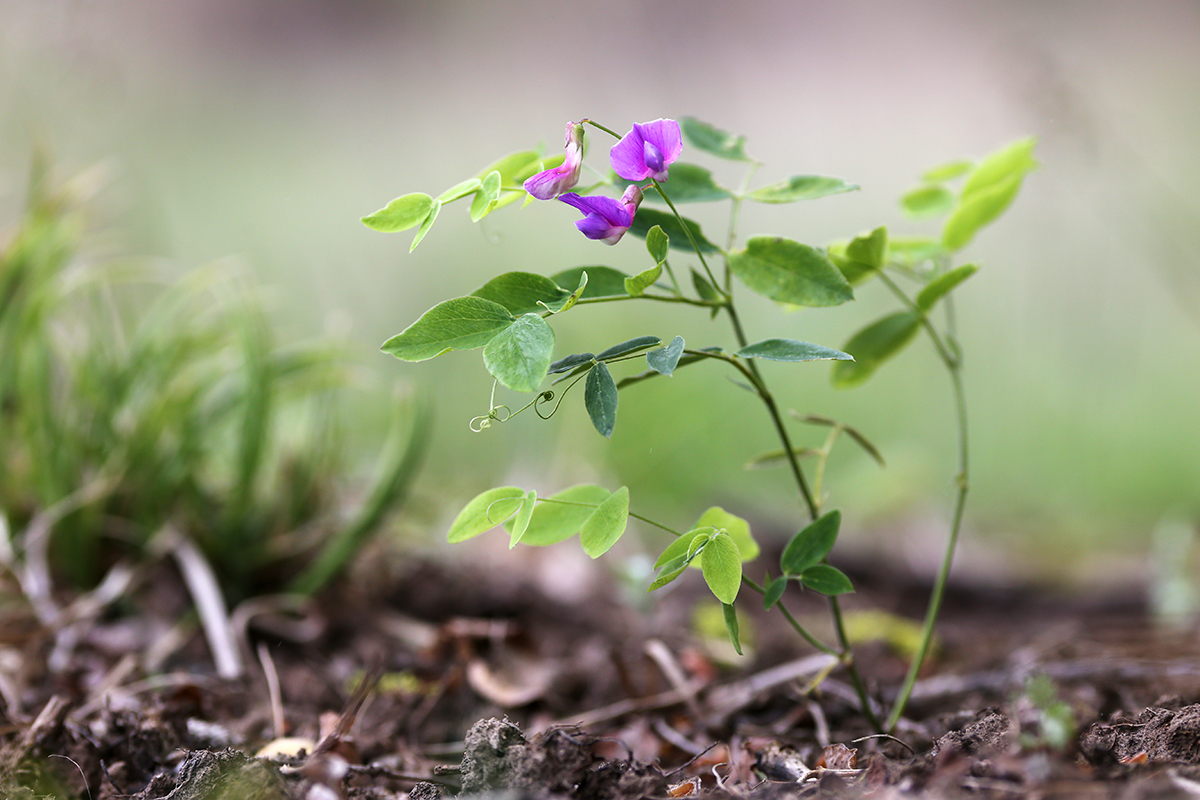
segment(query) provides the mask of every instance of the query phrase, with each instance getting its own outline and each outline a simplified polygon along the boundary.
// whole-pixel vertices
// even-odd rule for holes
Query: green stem
[[[797,633],[816,649],[827,654],[841,658],[844,657],[835,650],[814,637],[810,632],[806,630],[782,603],[778,602],[773,606],[780,610],[784,617]],[[743,573],[742,581],[746,586],[759,593],[765,595],[765,589]]]
[[[650,178],[653,186],[663,199],[676,217],[714,288],[719,286],[691,230],[684,220],[672,201],[657,180]]]

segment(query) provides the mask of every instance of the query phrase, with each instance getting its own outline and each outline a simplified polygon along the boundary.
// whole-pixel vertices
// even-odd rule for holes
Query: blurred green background
[[[1194,148],[1200,125],[1200,7],[1191,2],[745,2],[687,1],[589,3],[347,0],[38,0],[0,0],[0,213],[9,221],[19,209],[32,151],[41,147],[65,175],[103,161],[115,170],[105,205],[126,250],[164,257],[180,271],[233,255],[271,292],[279,338],[286,342],[348,327],[368,366],[431,397],[436,410],[433,454],[419,483],[432,527],[440,531],[463,501],[494,482],[515,482],[547,492],[584,479],[635,487],[635,508],[682,526],[714,502],[790,534],[800,510],[785,472],[741,471],[742,462],[773,444],[766,416],[716,370],[695,369],[626,391],[611,444],[594,434],[576,396],[547,424],[530,414],[476,436],[466,421],[487,411],[491,381],[474,352],[413,366],[376,353],[379,345],[441,299],[468,293],[496,273],[605,264],[635,273],[646,259],[636,238],[609,249],[580,237],[567,206],[508,207],[472,226],[463,203],[449,206],[414,254],[407,254],[412,234],[374,234],[357,221],[401,193],[442,191],[504,153],[543,142],[557,151],[565,121],[587,116],[623,132],[635,121],[691,115],[749,137],[747,151],[763,162],[759,185],[803,173],[840,175],[863,190],[801,205],[747,207],[740,228],[743,236],[772,232],[819,245],[886,223],[894,234],[935,232],[901,218],[895,201],[925,168],[954,158],[979,156],[1021,135],[1037,135],[1041,163],[1006,216],[983,232],[964,254],[983,270],[957,293],[975,440],[964,564],[986,573],[1011,564],[1061,578],[1098,574],[1114,558],[1145,553],[1162,520],[1200,518],[1200,162]],[[840,419],[866,432],[889,460],[884,472],[847,446],[833,462],[828,484],[863,547],[925,563],[941,545],[954,468],[954,435],[947,379],[924,341],[918,343],[863,387],[846,393],[829,389],[827,365],[765,365],[783,405]],[[556,327],[560,353],[598,349],[635,334],[684,335],[690,346],[731,343],[725,325],[679,311],[629,304],[568,314]],[[888,302],[874,285],[847,307],[782,313],[742,292],[750,339],[781,335],[837,346]],[[352,411],[372,455],[386,432],[390,392]],[[724,207],[692,207],[685,212],[721,232]],[[734,186],[741,172],[697,158]]]

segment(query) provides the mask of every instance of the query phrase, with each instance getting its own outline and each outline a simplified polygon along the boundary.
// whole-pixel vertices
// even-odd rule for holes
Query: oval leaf
[[[608,348],[595,355],[598,361],[610,360],[663,344],[658,337],[646,335],[634,338]]]
[[[939,300],[976,272],[979,268],[973,264],[966,264],[955,268],[935,278],[920,291],[916,298],[916,303],[921,310],[928,313]]]
[[[557,374],[570,371],[581,365],[595,361],[595,356],[591,353],[582,353],[580,354],[572,354],[552,363],[547,371],[551,374]]]
[[[383,208],[367,216],[361,217],[361,222],[371,229],[382,232],[393,232],[402,231],[420,224],[427,218],[434,205],[434,200],[430,195],[423,193],[410,193],[394,199]]]
[[[707,509],[694,524],[693,529],[708,527],[726,531],[737,546],[743,562],[748,562],[757,557],[761,548],[752,536],[749,523],[744,519],[730,513],[718,506],[714,506]]]
[[[645,238],[653,227],[658,226],[668,235],[671,248],[691,252],[692,248],[686,231],[674,214],[643,206],[637,212],[630,227],[629,232],[641,238]],[[721,252],[717,246],[705,238],[699,226],[695,221],[684,218],[684,222],[690,231],[701,252],[706,254]]]
[[[383,351],[403,360],[416,362],[430,359],[450,350],[465,350],[483,347],[497,335],[515,322],[515,317],[501,305],[486,299],[468,296],[443,301],[426,312],[415,322],[403,331],[382,344]]]
[[[473,222],[477,222],[493,210],[496,206],[499,199],[502,180],[501,172],[494,170],[484,177],[479,188],[475,192],[470,208],[470,215]]]
[[[962,176],[971,171],[975,165],[973,161],[960,159],[942,164],[929,169],[921,176],[923,180],[930,182],[937,182],[951,180]]]
[[[819,198],[834,194],[859,190],[859,186],[848,182],[841,178],[811,175],[798,175],[778,183],[763,187],[748,193],[745,197],[759,202],[779,204]]]
[[[722,603],[729,604],[734,603],[740,587],[742,574],[741,557],[736,544],[728,533],[721,532],[714,535],[705,546],[700,556],[701,568],[705,581],[713,593]]]
[[[451,202],[471,194],[481,186],[481,181],[477,178],[472,178],[461,182],[446,190],[436,198],[443,203]]]
[[[533,312],[521,316],[510,326],[493,337],[484,348],[483,357],[486,368],[502,384],[516,392],[534,392],[546,376],[551,363],[555,338],[553,331],[541,316]]]
[[[627,293],[631,296],[640,296],[659,279],[663,271],[663,263],[661,261],[653,267],[634,276],[625,279],[624,286]]]
[[[694,545],[697,539],[707,539],[715,531],[711,529],[701,530],[694,529],[678,537],[669,544],[660,555],[654,565],[654,569],[660,569],[682,558],[684,565],[694,556]]]
[[[752,291],[776,301],[801,306],[836,306],[853,299],[853,291],[843,275],[824,253],[808,245],[779,237],[760,236],[749,239],[746,249],[729,253],[727,262],[730,270]]]
[[[623,272],[606,266],[588,266],[574,268],[554,274],[551,278],[555,283],[561,286],[577,286],[582,279],[582,275],[585,271],[588,277],[586,286],[581,294],[579,299],[590,299],[600,297],[623,296],[627,295],[624,282],[630,276]]]
[[[724,200],[733,196],[729,191],[714,182],[711,171],[698,165],[681,162],[675,162],[669,166],[669,177],[665,187],[668,195],[674,203],[704,202]],[[613,182],[618,189],[624,191],[626,187],[635,183],[613,175]],[[662,202],[661,196],[656,192],[646,192],[646,200]]]
[[[937,184],[922,186],[912,190],[903,195],[900,201],[901,209],[911,217],[919,219],[940,216],[950,211],[954,207],[956,200],[954,193],[945,187]]]
[[[839,388],[845,388],[860,384],[868,378],[887,360],[896,354],[911,341],[920,327],[921,318],[911,311],[900,311],[880,319],[857,332],[843,347],[854,356],[854,361],[835,364],[831,375],[833,385]]]
[[[589,484],[580,484],[563,490],[539,502],[533,511],[521,543],[532,546],[547,546],[570,538],[580,531],[582,525],[595,510],[599,506],[612,495],[611,491],[601,486]]]
[[[793,362],[819,360],[855,360],[849,354],[832,348],[791,339],[772,338],[748,345],[736,352],[737,356],[758,358],[768,360]]]
[[[471,296],[481,297],[502,305],[514,316],[541,310],[545,306],[564,301],[571,293],[557,284],[551,279],[541,275],[525,272],[508,272],[495,277],[473,292]]]
[[[661,226],[656,225],[649,230],[646,239],[646,245],[649,253],[656,263],[660,264],[667,259],[669,250],[669,236],[662,230]]]
[[[618,394],[616,386],[606,365],[602,362],[596,364],[589,372],[585,380],[585,407],[596,430],[608,439],[614,431],[618,401]]]
[[[806,586],[821,594],[831,596],[852,593],[854,589],[851,581],[846,575],[836,568],[826,564],[818,564],[807,569],[800,576],[801,583]]]
[[[880,226],[865,234],[860,234],[848,243],[845,250],[845,256],[851,260],[876,270],[883,267],[887,250],[888,232],[886,226]]]
[[[515,515],[506,526],[510,533],[510,550],[516,545],[526,533],[536,505],[537,497],[536,491],[530,489],[523,499]]]
[[[685,340],[680,336],[676,336],[669,345],[662,348],[649,351],[645,356],[649,367],[660,374],[670,376],[676,368],[685,347]]]
[[[787,545],[781,557],[780,565],[784,576],[795,576],[803,573],[823,560],[835,544],[841,519],[840,511],[834,510],[826,513],[797,533]]]
[[[763,608],[768,610],[778,603],[782,597],[787,587],[788,579],[784,576],[780,576],[768,582],[765,588],[763,599]]]
[[[500,524],[517,512],[526,496],[525,490],[515,487],[497,487],[486,491],[478,495],[467,504],[452,523],[447,535],[448,542],[457,543],[474,537]]]
[[[745,136],[731,134],[712,125],[692,117],[684,117],[680,122],[681,132],[688,143],[700,150],[724,159],[746,161],[752,160],[744,153]]]
[[[628,520],[629,492],[627,486],[622,486],[591,513],[581,526],[580,541],[585,552],[592,558],[596,558],[608,551],[619,539],[626,529]]]

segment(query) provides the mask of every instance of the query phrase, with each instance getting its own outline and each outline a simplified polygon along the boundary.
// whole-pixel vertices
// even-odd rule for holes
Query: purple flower
[[[578,229],[590,239],[600,240],[609,245],[615,245],[630,227],[637,209],[644,196],[637,186],[629,186],[620,201],[601,195],[583,197],[575,193],[562,194],[558,199],[584,212],[585,217],[575,223]]]
[[[568,122],[566,130],[565,155],[563,163],[559,166],[539,173],[524,181],[524,188],[533,196],[542,200],[553,199],[575,186],[578,181],[582,165],[584,129],[581,123]]]
[[[677,159],[682,149],[682,137],[679,125],[675,120],[660,119],[644,124],[634,124],[632,130],[610,149],[611,168],[625,180],[638,181],[651,177],[661,182],[668,179],[668,166]]]

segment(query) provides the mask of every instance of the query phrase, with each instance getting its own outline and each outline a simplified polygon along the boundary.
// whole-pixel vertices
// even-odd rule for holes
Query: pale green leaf
[[[588,277],[586,287],[579,299],[590,299],[598,297],[627,296],[624,286],[624,280],[630,276],[625,273],[607,266],[587,266],[573,268],[554,274],[551,278],[557,285],[566,287],[578,285],[582,279],[582,275],[585,271]]]
[[[669,245],[669,237],[660,226],[656,225],[648,231],[646,239],[646,244],[648,251],[656,264],[660,264],[668,259]]]
[[[685,347],[685,340],[680,336],[676,336],[669,345],[662,348],[649,351],[646,355],[647,363],[649,367],[660,374],[670,376],[677,366]]]
[[[888,231],[886,226],[880,226],[867,233],[858,235],[847,244],[845,252],[846,257],[851,260],[877,270],[884,266],[888,239]]]
[[[707,540],[714,530],[709,527],[703,530],[694,529],[673,540],[663,551],[654,564],[654,569],[660,569],[681,558],[686,562],[691,560],[694,556],[696,540]]]
[[[921,177],[925,181],[933,183],[952,180],[966,174],[972,170],[975,165],[973,161],[964,159],[959,159],[936,166],[923,173]]]
[[[443,203],[448,203],[474,193],[481,185],[480,179],[476,178],[471,178],[461,182],[446,190],[436,198]]]
[[[520,542],[525,545],[545,546],[557,543],[570,538],[579,532],[583,524],[596,508],[612,495],[611,491],[601,486],[589,484],[579,484],[560,491],[538,502],[528,523],[528,528]]]
[[[503,385],[517,392],[534,392],[546,376],[551,363],[555,338],[553,331],[543,318],[534,312],[521,316],[509,327],[495,335],[486,345],[483,352],[484,363],[489,372]]]
[[[916,298],[916,304],[927,314],[939,300],[976,272],[979,268],[973,264],[964,264],[936,277],[919,292]]]
[[[743,655],[740,643],[740,628],[735,607],[731,604],[722,604],[724,621],[733,647],[735,651],[739,656]]]
[[[901,196],[900,204],[903,211],[911,217],[918,219],[936,217],[947,213],[955,207],[956,199],[955,194],[945,187],[937,184],[919,186]]]
[[[430,195],[423,193],[410,193],[394,199],[383,208],[362,218],[361,222],[371,229],[382,232],[395,232],[402,231],[420,224],[427,218],[434,205],[434,200]]]
[[[740,587],[742,574],[741,557],[736,544],[728,533],[721,532],[714,535],[704,547],[700,557],[702,573],[705,581],[713,593],[722,603],[729,604],[734,603]]]
[[[519,508],[510,521],[512,526],[507,525],[510,533],[510,550],[526,535],[536,504],[537,498],[536,491],[530,489],[522,500]]]
[[[670,164],[668,180],[664,182],[664,189],[674,203],[705,202],[723,200],[733,196],[729,191],[714,182],[711,171],[698,165],[681,162]],[[628,186],[639,182],[631,182],[614,175],[613,180],[616,187],[622,191]],[[646,200],[661,201],[661,196],[655,191],[646,191],[645,196]]]
[[[760,552],[760,547],[751,534],[750,525],[746,520],[731,513],[718,506],[712,506],[703,513],[693,526],[694,529],[709,527],[726,531],[737,545],[742,561],[747,562],[756,558]]]
[[[432,208],[415,235],[410,246],[410,253],[414,251],[416,247],[429,231],[436,220],[441,208],[441,201],[434,200]]]
[[[581,527],[580,536],[581,545],[587,555],[596,558],[608,551],[619,539],[624,532],[628,523],[629,491],[626,486],[622,486],[590,514]]]
[[[515,322],[515,317],[500,304],[478,297],[462,297],[444,301],[426,312],[415,322],[403,331],[387,340],[381,350],[405,361],[424,361],[451,350],[465,350],[483,347],[497,335]]]
[[[700,150],[724,159],[743,161],[753,161],[744,152],[745,136],[736,136],[707,123],[692,117],[684,117],[680,122],[681,132],[688,143]]]
[[[659,279],[663,271],[663,263],[659,262],[653,267],[629,278],[626,278],[624,284],[626,292],[631,296],[640,296]]]
[[[642,206],[635,216],[628,232],[640,238],[646,238],[650,230],[655,226],[659,227],[668,235],[671,248],[683,251],[694,252],[686,230],[674,214]],[[686,218],[682,218],[701,252],[707,254],[721,252],[717,246],[705,238],[698,223]]]
[[[839,388],[847,388],[861,383],[866,380],[884,363],[905,347],[915,336],[921,326],[921,316],[910,311],[899,311],[878,320],[855,333],[843,348],[856,359],[851,362],[840,362],[834,365],[831,376],[833,385]]]
[[[477,222],[493,210],[498,203],[502,179],[501,174],[498,170],[493,170],[484,177],[479,188],[475,192],[470,208],[470,215],[473,222]]]
[[[519,509],[526,496],[525,490],[515,487],[496,487],[475,496],[461,511],[452,524],[447,535],[448,542],[453,543],[461,542],[483,533],[501,524]]]
[[[759,236],[750,239],[745,249],[729,253],[727,262],[730,270],[751,290],[774,301],[800,306],[836,306],[853,299],[853,291],[843,275],[824,253],[808,245],[780,237]]]
[[[760,202],[776,204],[794,202],[819,198],[835,194],[859,190],[859,186],[848,182],[841,178],[812,175],[798,175],[778,183],[757,189],[748,193],[746,198]]]

